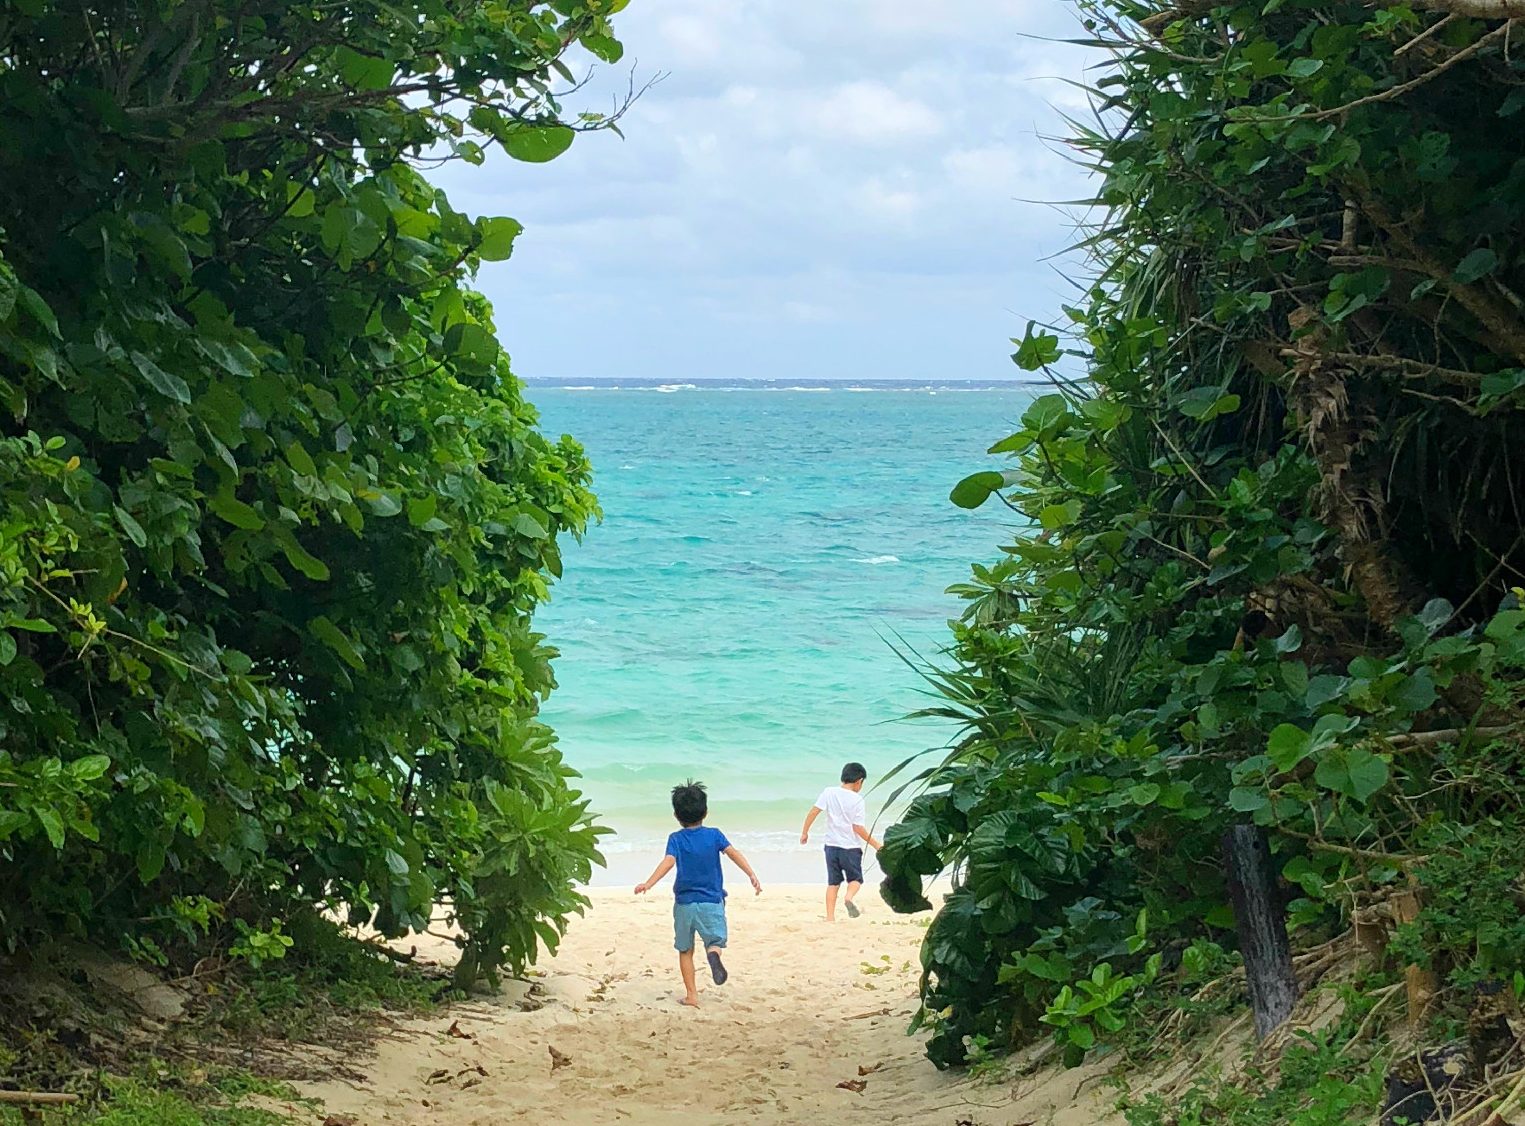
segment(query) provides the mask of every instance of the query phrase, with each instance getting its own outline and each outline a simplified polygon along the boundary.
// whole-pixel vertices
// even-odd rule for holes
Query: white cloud
[[[896,144],[937,135],[944,126],[936,113],[923,103],[875,81],[858,81],[835,87],[814,109],[814,120],[828,136],[871,145]]]
[[[658,69],[670,75],[637,103],[621,125],[627,139],[589,134],[552,164],[530,167],[494,155],[486,168],[452,167],[435,176],[464,210],[515,216],[527,225],[512,261],[484,268],[480,284],[504,311],[505,342],[524,373],[594,375],[765,375],[784,367],[823,376],[1004,375],[1006,342],[1025,318],[1054,319],[1060,301],[1071,299],[1044,260],[1072,240],[1062,213],[1021,201],[1076,198],[1087,194],[1081,173],[1037,138],[1066,131],[1050,100],[1068,96],[1054,76],[1077,75],[1091,56],[1029,37],[1071,34],[1073,9],[1031,0],[969,0],[951,7],[910,0],[835,0],[811,10],[807,27],[797,6],[776,0],[639,0],[617,16],[616,28],[641,79]],[[576,107],[603,108],[629,81],[625,69],[603,67]]]

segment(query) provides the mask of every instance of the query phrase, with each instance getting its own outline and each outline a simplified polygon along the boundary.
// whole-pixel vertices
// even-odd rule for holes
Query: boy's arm
[[[874,838],[866,827],[860,824],[854,824],[853,829],[854,833],[876,851],[882,848],[882,844]]]
[[[759,879],[742,853],[734,846],[730,846],[724,850],[726,855],[749,877],[756,893],[761,894],[762,889]]]
[[[671,855],[665,855],[648,880],[636,886],[634,890],[635,894],[642,894],[654,887],[675,865],[675,858]]]
[[[822,810],[819,806],[812,806],[805,819],[800,839],[801,844],[808,844],[808,837],[811,826],[816,819],[821,814]]]

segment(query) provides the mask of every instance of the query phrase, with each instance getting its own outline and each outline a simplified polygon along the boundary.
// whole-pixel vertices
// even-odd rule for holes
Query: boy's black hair
[[[849,762],[842,768],[841,777],[841,783],[850,784],[866,779],[866,771],[862,764],[855,762]]]
[[[705,786],[701,783],[690,780],[684,784],[674,787],[671,795],[674,815],[683,827],[692,827],[701,824],[707,815],[707,795]]]

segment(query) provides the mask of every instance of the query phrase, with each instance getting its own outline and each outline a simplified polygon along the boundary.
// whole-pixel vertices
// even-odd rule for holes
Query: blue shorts
[[[862,866],[862,848],[845,848],[827,845],[825,851],[828,885],[837,886],[844,882],[863,883]]]
[[[724,903],[697,902],[685,904],[674,903],[674,916],[675,949],[680,953],[692,950],[694,945],[694,936],[697,932],[704,946],[724,948],[727,943],[727,927]]]

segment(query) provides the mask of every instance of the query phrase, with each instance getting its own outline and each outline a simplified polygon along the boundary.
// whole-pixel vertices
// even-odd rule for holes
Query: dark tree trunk
[[[1262,829],[1252,825],[1236,825],[1223,835],[1223,851],[1228,885],[1232,900],[1240,946],[1244,960],[1257,1040],[1262,1040],[1289,1017],[1297,999],[1298,991],[1293,969],[1284,911],[1266,837]]]

